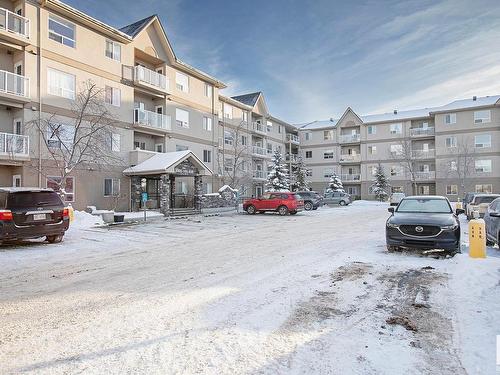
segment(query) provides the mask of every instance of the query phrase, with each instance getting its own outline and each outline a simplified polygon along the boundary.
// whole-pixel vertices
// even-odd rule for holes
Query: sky
[[[500,0],[355,0],[351,1],[323,0],[255,0],[251,1],[223,0],[202,1],[198,0],[62,0],[111,26],[120,27],[155,13],[159,15],[177,57],[189,64],[225,82],[229,86],[222,93],[229,96],[262,91],[271,114],[293,124],[340,117],[348,106],[361,115],[441,105],[453,100],[479,96],[500,94]]]

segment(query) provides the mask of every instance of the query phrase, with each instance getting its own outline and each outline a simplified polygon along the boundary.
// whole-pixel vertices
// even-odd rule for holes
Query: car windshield
[[[292,194],[291,196],[293,200],[294,196],[297,200],[299,200],[303,199],[302,196],[296,193],[297,194]]]
[[[497,198],[499,198],[496,196],[483,196],[479,197],[475,197],[474,202],[474,204],[490,203]]]
[[[441,199],[403,199],[400,203],[396,211],[398,212],[419,213],[451,213],[452,211],[450,206],[447,200]]]
[[[8,208],[30,208],[48,206],[55,206],[62,205],[62,201],[57,193],[48,191],[36,192],[31,192],[28,191],[24,192],[18,192],[9,194],[8,199]]]

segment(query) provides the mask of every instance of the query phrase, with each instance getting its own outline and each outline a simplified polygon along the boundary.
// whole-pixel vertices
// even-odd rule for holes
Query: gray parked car
[[[332,204],[330,205],[337,204],[343,206],[347,205],[351,203],[352,203],[351,197],[348,193],[336,191],[332,192],[326,192],[323,199],[323,204]]]
[[[485,213],[484,218],[486,230],[486,239],[488,245],[493,245],[496,243],[500,248],[500,198],[496,198],[490,205]]]

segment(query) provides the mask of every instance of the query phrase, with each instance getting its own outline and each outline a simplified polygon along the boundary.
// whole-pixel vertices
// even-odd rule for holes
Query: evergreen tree
[[[284,163],[280,151],[276,150],[273,155],[272,162],[272,168],[268,175],[268,180],[266,185],[267,191],[288,191],[289,189],[288,169]]]
[[[295,191],[304,191],[308,190],[308,186],[309,184],[307,180],[305,164],[300,156],[299,155],[296,163],[292,165],[292,171],[295,181],[293,185]]]
[[[376,170],[374,177],[373,183],[370,188],[373,193],[379,201],[383,201],[387,199],[389,195],[390,187],[382,165],[379,163]]]
[[[328,186],[327,192],[332,192],[336,191],[341,192],[345,192],[342,182],[339,176],[334,172],[330,179]]]

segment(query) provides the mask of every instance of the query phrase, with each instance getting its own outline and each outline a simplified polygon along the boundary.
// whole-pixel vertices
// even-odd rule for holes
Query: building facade
[[[88,205],[124,210],[133,208],[131,179],[122,172],[160,153],[190,149],[213,173],[203,178],[203,188],[206,193],[214,191],[227,182],[235,149],[231,150],[231,136],[239,126],[238,137],[246,136],[241,159],[246,161],[236,174],[243,176],[237,180],[246,195],[260,194],[266,174],[270,150],[286,150],[287,133],[297,138],[297,129],[270,115],[261,92],[233,98],[224,97],[219,91],[226,87],[224,83],[178,59],[174,52],[159,18],[155,15],[118,29],[105,24],[57,0],[19,1],[0,0],[0,115],[2,119],[0,133],[0,186],[28,186],[53,187],[60,179],[51,157],[51,147],[62,147],[56,141],[46,147],[38,128],[31,125],[48,118],[69,127],[74,120],[72,109],[79,91],[89,79],[105,92],[106,105],[115,119],[110,140],[110,150],[121,163],[99,167],[80,165],[65,180],[66,200],[80,210]],[[193,194],[192,180],[179,178],[175,185],[176,193]],[[157,182],[151,179],[147,188],[153,205],[159,205]],[[299,149],[292,147],[296,155]]]
[[[375,167],[382,165],[390,181],[392,191],[418,195],[433,194],[445,195],[454,201],[466,191],[479,192],[500,192],[500,95],[459,100],[440,107],[375,115],[360,116],[349,107],[341,118],[299,125],[301,153],[308,167],[308,173],[312,189],[322,192],[326,189],[330,177],[334,172],[341,177],[345,190],[357,198],[375,199],[370,189],[374,179]]]

